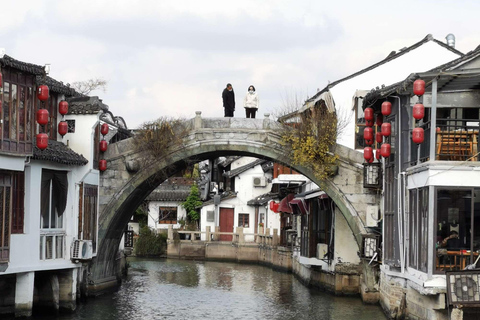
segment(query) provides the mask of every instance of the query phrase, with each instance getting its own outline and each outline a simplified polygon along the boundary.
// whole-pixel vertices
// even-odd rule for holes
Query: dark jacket
[[[235,104],[234,91],[228,91],[228,89],[226,87],[223,91],[222,96],[223,102],[223,106],[225,109],[232,110],[232,112],[235,108]]]

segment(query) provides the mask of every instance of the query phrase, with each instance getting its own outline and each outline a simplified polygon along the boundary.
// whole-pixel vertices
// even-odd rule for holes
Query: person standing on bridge
[[[232,117],[234,116],[235,106],[235,101],[234,92],[231,84],[229,82],[226,87],[223,91],[222,95],[224,111],[224,116],[227,117]]]
[[[246,118],[255,118],[255,115],[257,110],[259,106],[259,98],[257,94],[253,85],[249,85],[248,91],[244,99],[244,106],[246,113]]]

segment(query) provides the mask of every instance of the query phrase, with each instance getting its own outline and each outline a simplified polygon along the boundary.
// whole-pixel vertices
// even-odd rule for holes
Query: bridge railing
[[[237,244],[256,243],[260,245],[277,246],[279,243],[279,237],[277,229],[270,230],[269,228],[263,229],[258,233],[244,233],[244,227],[237,227],[235,232],[220,232],[218,225],[213,233],[211,230],[211,226],[207,226],[205,231],[194,231],[174,230],[171,224],[168,228],[168,240],[175,240],[174,232],[186,235],[187,240],[181,240],[179,241],[198,242],[229,242]],[[231,240],[222,240],[222,236],[231,236]],[[204,240],[201,240],[203,235],[205,235]]]

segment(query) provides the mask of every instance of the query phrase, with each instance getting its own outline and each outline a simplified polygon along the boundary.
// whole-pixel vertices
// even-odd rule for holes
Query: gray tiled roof
[[[68,114],[95,114],[101,111],[108,111],[108,105],[103,104],[102,100],[95,96],[91,97],[87,96],[82,96],[78,97],[68,98],[67,101],[69,103]]]
[[[5,55],[0,59],[0,63],[2,66],[6,66],[17,69],[26,73],[37,75],[43,75],[44,73],[44,67],[42,66],[24,62],[15,59],[7,55]]]
[[[171,177],[157,187],[146,199],[150,201],[185,201],[189,194],[190,194],[190,190],[194,180],[181,177]]]
[[[254,161],[245,165],[230,171],[223,173],[223,176],[230,178],[234,177],[258,165],[261,165],[267,162],[267,160],[262,159],[258,159]]]
[[[42,160],[54,162],[63,164],[67,165],[82,166],[88,163],[87,159],[81,155],[75,152],[61,142],[57,141],[49,140],[48,143],[48,147],[44,150],[40,150],[35,145],[33,152],[33,160]]]
[[[247,202],[247,205],[254,206],[262,206],[267,204],[268,202],[269,201],[273,199],[279,199],[279,194],[277,193],[268,192],[268,193],[263,194],[252,199]]]
[[[66,85],[62,82],[54,79],[48,76],[44,77],[40,75],[36,75],[36,83],[39,84],[43,84],[48,86],[50,91],[53,92],[63,94],[68,97],[74,96],[75,97],[79,97],[83,96],[83,95],[79,93],[73,88],[68,85]]]

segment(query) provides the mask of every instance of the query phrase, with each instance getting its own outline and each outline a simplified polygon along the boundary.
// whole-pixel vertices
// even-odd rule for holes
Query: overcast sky
[[[384,58],[391,52],[420,41],[429,33],[442,42],[448,33],[456,34],[456,49],[466,53],[480,45],[479,21],[480,1],[472,0],[337,1],[307,0],[286,1],[278,0],[265,1],[161,0],[67,0],[61,1],[20,0],[2,2],[0,13],[0,47],[5,48],[7,54],[19,60],[39,64],[51,63],[51,76],[66,83],[101,77],[108,81],[107,92],[97,91],[93,93],[103,99],[113,113],[124,117],[129,128],[137,128],[141,123],[163,116],[189,118],[194,117],[196,111],[202,111],[202,116],[223,117],[221,93],[228,81],[233,84],[238,105],[235,116],[245,117],[241,103],[249,85],[254,84],[260,97],[259,118],[266,112],[278,113],[286,97],[296,93],[303,97],[312,96],[318,88],[323,88],[331,81],[344,77]]]

